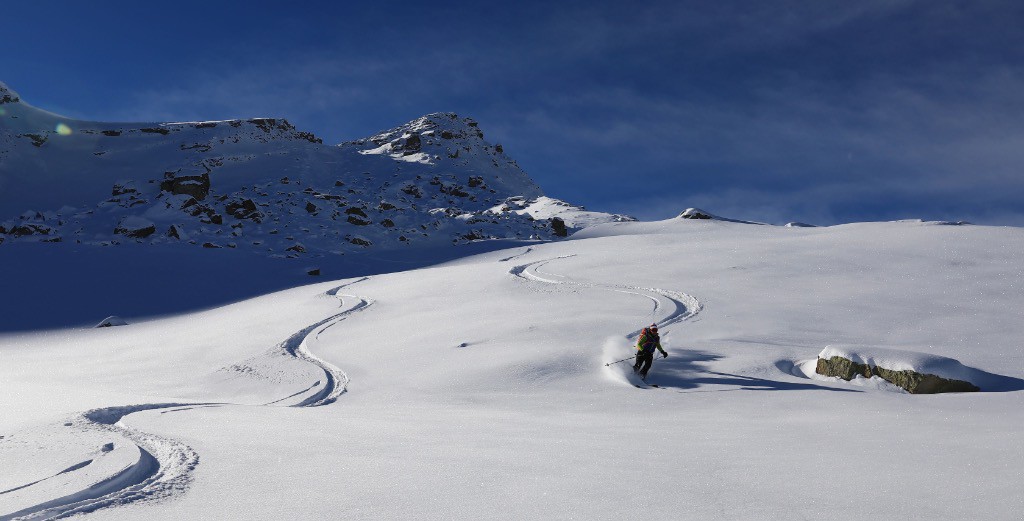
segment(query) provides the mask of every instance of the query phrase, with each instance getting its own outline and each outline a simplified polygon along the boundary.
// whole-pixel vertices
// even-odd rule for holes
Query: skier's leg
[[[643,361],[642,352],[637,351],[636,360],[633,366],[633,372],[636,373],[640,370],[641,365]]]
[[[640,371],[640,377],[646,379],[648,372],[652,365],[653,359],[653,353],[649,353],[644,355],[643,360],[643,365]]]

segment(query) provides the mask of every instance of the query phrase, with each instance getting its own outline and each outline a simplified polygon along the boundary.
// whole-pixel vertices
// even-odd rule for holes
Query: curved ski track
[[[662,319],[653,321],[662,327],[682,322],[695,316],[704,308],[698,299],[688,294],[680,292],[658,288],[648,288],[622,285],[587,283],[571,280],[561,275],[542,271],[541,268],[551,261],[561,259],[573,257],[575,255],[568,255],[515,266],[508,272],[517,277],[531,281],[559,285],[567,285],[591,289],[598,289],[636,295],[648,298],[653,302],[652,315],[656,315],[664,308],[670,308],[667,314]],[[636,338],[643,329],[638,329],[627,334],[627,338]]]
[[[277,347],[289,355],[320,367],[324,372],[326,382],[321,390],[292,407],[315,407],[333,403],[339,396],[347,391],[347,385],[351,379],[337,367],[313,354],[309,349],[309,344],[316,341],[323,332],[346,318],[352,314],[364,310],[373,304],[372,299],[353,295],[339,295],[339,291],[346,286],[367,280],[367,277],[329,290],[325,295],[339,298],[341,308],[345,306],[346,299],[355,299],[354,304],[338,313],[296,332]]]
[[[172,439],[144,432],[121,423],[125,416],[141,411],[165,409],[164,413],[201,407],[231,405],[226,403],[193,403],[147,404],[98,408],[83,413],[69,424],[73,427],[105,431],[119,435],[135,444],[140,452],[139,460],[110,477],[83,490],[12,513],[0,515],[0,521],[19,519],[59,519],[95,511],[102,508],[136,502],[162,499],[185,491],[192,480],[192,472],[199,463],[199,454],[188,445]],[[352,295],[338,295],[342,288],[369,279],[365,277],[329,290],[323,295],[338,298],[343,308],[347,299],[354,299],[355,303],[344,310],[294,333],[276,348],[296,358],[318,366],[324,371],[326,382],[320,390],[292,407],[315,407],[332,403],[347,390],[348,376],[337,367],[313,354],[307,346],[323,332],[352,314],[365,309],[373,303],[371,299]],[[264,405],[270,405],[304,393],[322,383],[318,381],[309,388],[293,395]]]

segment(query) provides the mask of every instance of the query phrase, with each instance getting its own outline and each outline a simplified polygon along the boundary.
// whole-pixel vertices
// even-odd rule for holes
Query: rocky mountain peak
[[[543,197],[542,190],[499,145],[487,142],[476,121],[450,113],[433,113],[366,138],[330,147],[311,133],[298,130],[286,120],[265,118],[167,123],[111,123],[69,120],[21,103],[8,106],[0,128],[0,242],[72,242],[90,245],[185,243],[208,248],[238,248],[273,256],[300,257],[439,244],[453,244],[492,239],[555,239],[592,223],[619,220],[619,216],[596,213]],[[3,91],[13,103],[19,96],[8,89]]]
[[[13,103],[20,102],[20,96],[13,90],[7,86],[4,82],[0,81],[0,104],[9,103]]]

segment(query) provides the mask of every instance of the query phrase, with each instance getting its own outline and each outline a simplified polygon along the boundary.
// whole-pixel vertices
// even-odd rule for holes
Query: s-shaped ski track
[[[294,407],[316,407],[333,403],[338,397],[346,392],[350,379],[341,369],[313,354],[309,348],[310,344],[314,344],[322,333],[353,314],[365,310],[374,303],[370,298],[338,293],[346,287],[369,279],[365,278],[328,290],[324,295],[337,298],[342,311],[296,332],[278,346],[278,349],[297,359],[316,365],[325,373],[325,383],[318,392],[291,406]],[[265,405],[279,402],[279,400]]]
[[[664,310],[668,310],[664,316],[653,321],[662,328],[688,320],[697,315],[703,308],[699,300],[691,295],[676,291],[659,288],[652,288],[612,284],[604,284],[574,281],[562,275],[543,271],[543,268],[552,261],[573,257],[573,254],[534,262],[513,267],[509,273],[517,277],[530,281],[556,285],[564,285],[592,289],[597,289],[641,296],[650,299],[653,303],[652,315],[656,315]],[[627,338],[636,338],[642,330],[638,329],[627,334]]]
[[[0,521],[9,521],[17,519],[60,519],[96,511],[103,508],[137,502],[158,500],[184,492],[192,481],[192,473],[200,461],[198,453],[186,444],[169,438],[143,432],[122,422],[126,416],[137,412],[166,409],[162,412],[174,412],[198,407],[231,405],[224,403],[192,403],[147,404],[98,408],[83,413],[69,423],[71,427],[109,432],[127,439],[138,447],[139,459],[115,474],[82,490],[17,511],[0,515]],[[339,299],[343,310],[296,332],[277,347],[289,355],[317,366],[324,371],[326,383],[318,392],[293,405],[295,407],[315,407],[331,403],[347,390],[348,376],[337,367],[313,354],[309,349],[309,344],[317,339],[321,333],[349,316],[372,305],[372,300],[354,295],[338,295],[344,287],[369,279],[365,277],[329,290],[324,295]],[[71,472],[81,467],[74,467],[64,472]]]

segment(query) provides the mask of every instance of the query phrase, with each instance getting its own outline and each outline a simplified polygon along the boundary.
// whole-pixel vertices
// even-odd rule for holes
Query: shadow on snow
[[[864,392],[860,390],[837,388],[811,383],[774,380],[707,370],[702,364],[716,361],[724,357],[720,355],[696,350],[687,350],[666,358],[656,357],[649,374],[648,382],[663,388],[675,389],[681,392],[696,392],[753,391],[793,391],[820,390],[836,392]],[[730,388],[716,389],[698,389],[707,386],[724,386]]]

